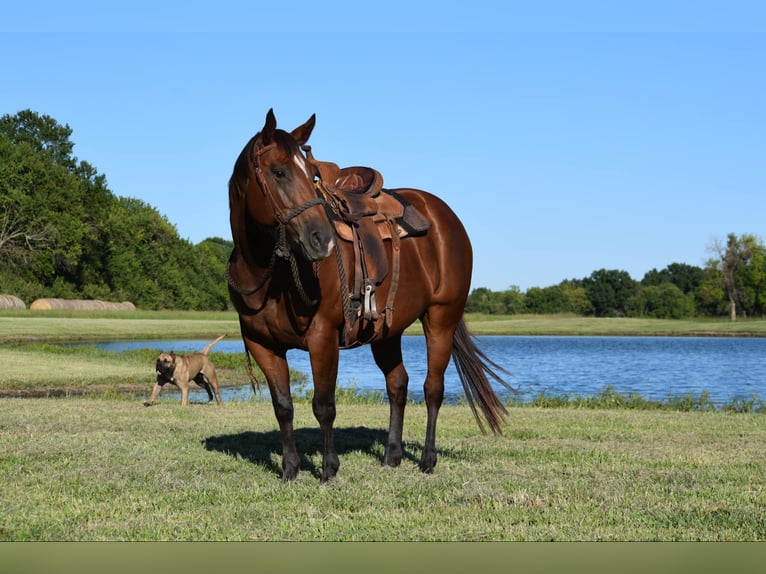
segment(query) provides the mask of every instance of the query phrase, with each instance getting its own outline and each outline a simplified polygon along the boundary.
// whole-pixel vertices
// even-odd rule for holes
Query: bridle
[[[326,205],[325,198],[318,196],[291,210],[284,214],[276,201],[274,196],[262,171],[260,164],[260,156],[273,149],[277,144],[272,143],[256,149],[251,156],[250,162],[256,174],[257,179],[262,191],[269,201],[271,205],[275,218],[278,223],[278,227],[283,227],[290,221],[308,209],[316,205]]]
[[[264,279],[257,287],[249,289],[242,288],[231,276],[229,272],[229,264],[226,269],[225,276],[229,285],[236,291],[242,295],[252,295],[263,287],[272,277],[277,258],[287,260],[290,264],[292,279],[303,302],[312,307],[317,301],[309,297],[306,293],[301,280],[296,258],[289,245],[287,238],[286,227],[288,223],[312,207],[320,205],[327,209],[327,204],[324,198],[320,195],[290,210],[285,213],[277,202],[260,166],[260,156],[274,148],[277,144],[273,143],[257,148],[250,154],[250,165],[255,172],[257,181],[262,192],[269,201],[275,218],[278,238],[272,252]]]

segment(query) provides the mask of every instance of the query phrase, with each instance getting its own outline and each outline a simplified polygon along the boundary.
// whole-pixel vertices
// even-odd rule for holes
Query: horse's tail
[[[507,410],[491,386],[488,376],[513,392],[518,392],[502,379],[498,371],[511,375],[506,370],[488,358],[476,345],[462,317],[453,336],[452,357],[470,407],[483,434],[487,434],[485,427],[477,409],[476,402],[480,408],[493,433],[502,434],[501,426],[507,415]]]
[[[216,344],[222,340],[226,335],[227,334],[222,334],[206,346],[201,352],[202,354],[207,355],[211,348]]]

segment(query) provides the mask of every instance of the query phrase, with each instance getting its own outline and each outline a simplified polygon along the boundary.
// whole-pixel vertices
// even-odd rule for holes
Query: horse
[[[419,467],[423,473],[432,473],[437,462],[436,435],[437,419],[444,395],[444,373],[452,356],[469,404],[483,435],[487,433],[475,403],[494,434],[499,434],[508,412],[490,384],[489,377],[512,390],[497,372],[500,368],[479,350],[465,324],[464,309],[470,287],[472,268],[472,247],[464,226],[447,204],[427,191],[405,188],[393,190],[424,216],[430,225],[425,233],[385,243],[383,248],[390,259],[396,248],[400,273],[389,273],[376,288],[382,299],[395,294],[393,303],[376,322],[374,337],[363,320],[349,321],[346,300],[351,279],[343,271],[354,268],[355,247],[339,238],[327,199],[318,187],[322,180],[306,144],[315,126],[316,114],[290,132],[278,128],[272,108],[262,129],[248,141],[237,158],[229,183],[230,224],[234,246],[226,271],[229,293],[238,316],[252,383],[252,356],[266,379],[281,437],[283,482],[294,480],[300,470],[293,423],[293,407],[286,353],[288,349],[308,350],[313,382],[312,411],[319,424],[323,444],[321,483],[335,478],[340,464],[333,440],[333,426],[336,415],[335,393],[340,349],[369,343],[375,362],[384,375],[390,411],[389,426],[382,466],[398,467],[401,463],[403,422],[409,378],[402,359],[401,339],[406,328],[420,319],[427,346],[427,376],[423,384],[428,424]]]

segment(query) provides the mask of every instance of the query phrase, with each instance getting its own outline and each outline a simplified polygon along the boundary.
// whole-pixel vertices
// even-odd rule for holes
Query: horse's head
[[[237,159],[229,185],[230,220],[234,243],[245,255],[251,249],[247,244],[247,231],[248,219],[260,227],[277,231],[283,230],[291,249],[302,254],[308,261],[319,261],[328,256],[333,249],[335,238],[334,228],[327,216],[323,200],[315,188],[313,170],[302,153],[301,146],[307,142],[315,124],[315,116],[289,133],[277,128],[273,111],[269,109],[263,129],[250,140]]]

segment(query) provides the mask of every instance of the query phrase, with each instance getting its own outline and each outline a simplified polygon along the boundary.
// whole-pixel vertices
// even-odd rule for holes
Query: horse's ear
[[[266,118],[266,122],[263,129],[261,130],[261,134],[262,142],[265,146],[272,142],[273,135],[276,129],[277,122],[272,108],[268,112]]]
[[[308,140],[314,128],[316,120],[316,115],[312,113],[312,116],[303,124],[292,131],[291,134],[299,145],[304,145]]]

